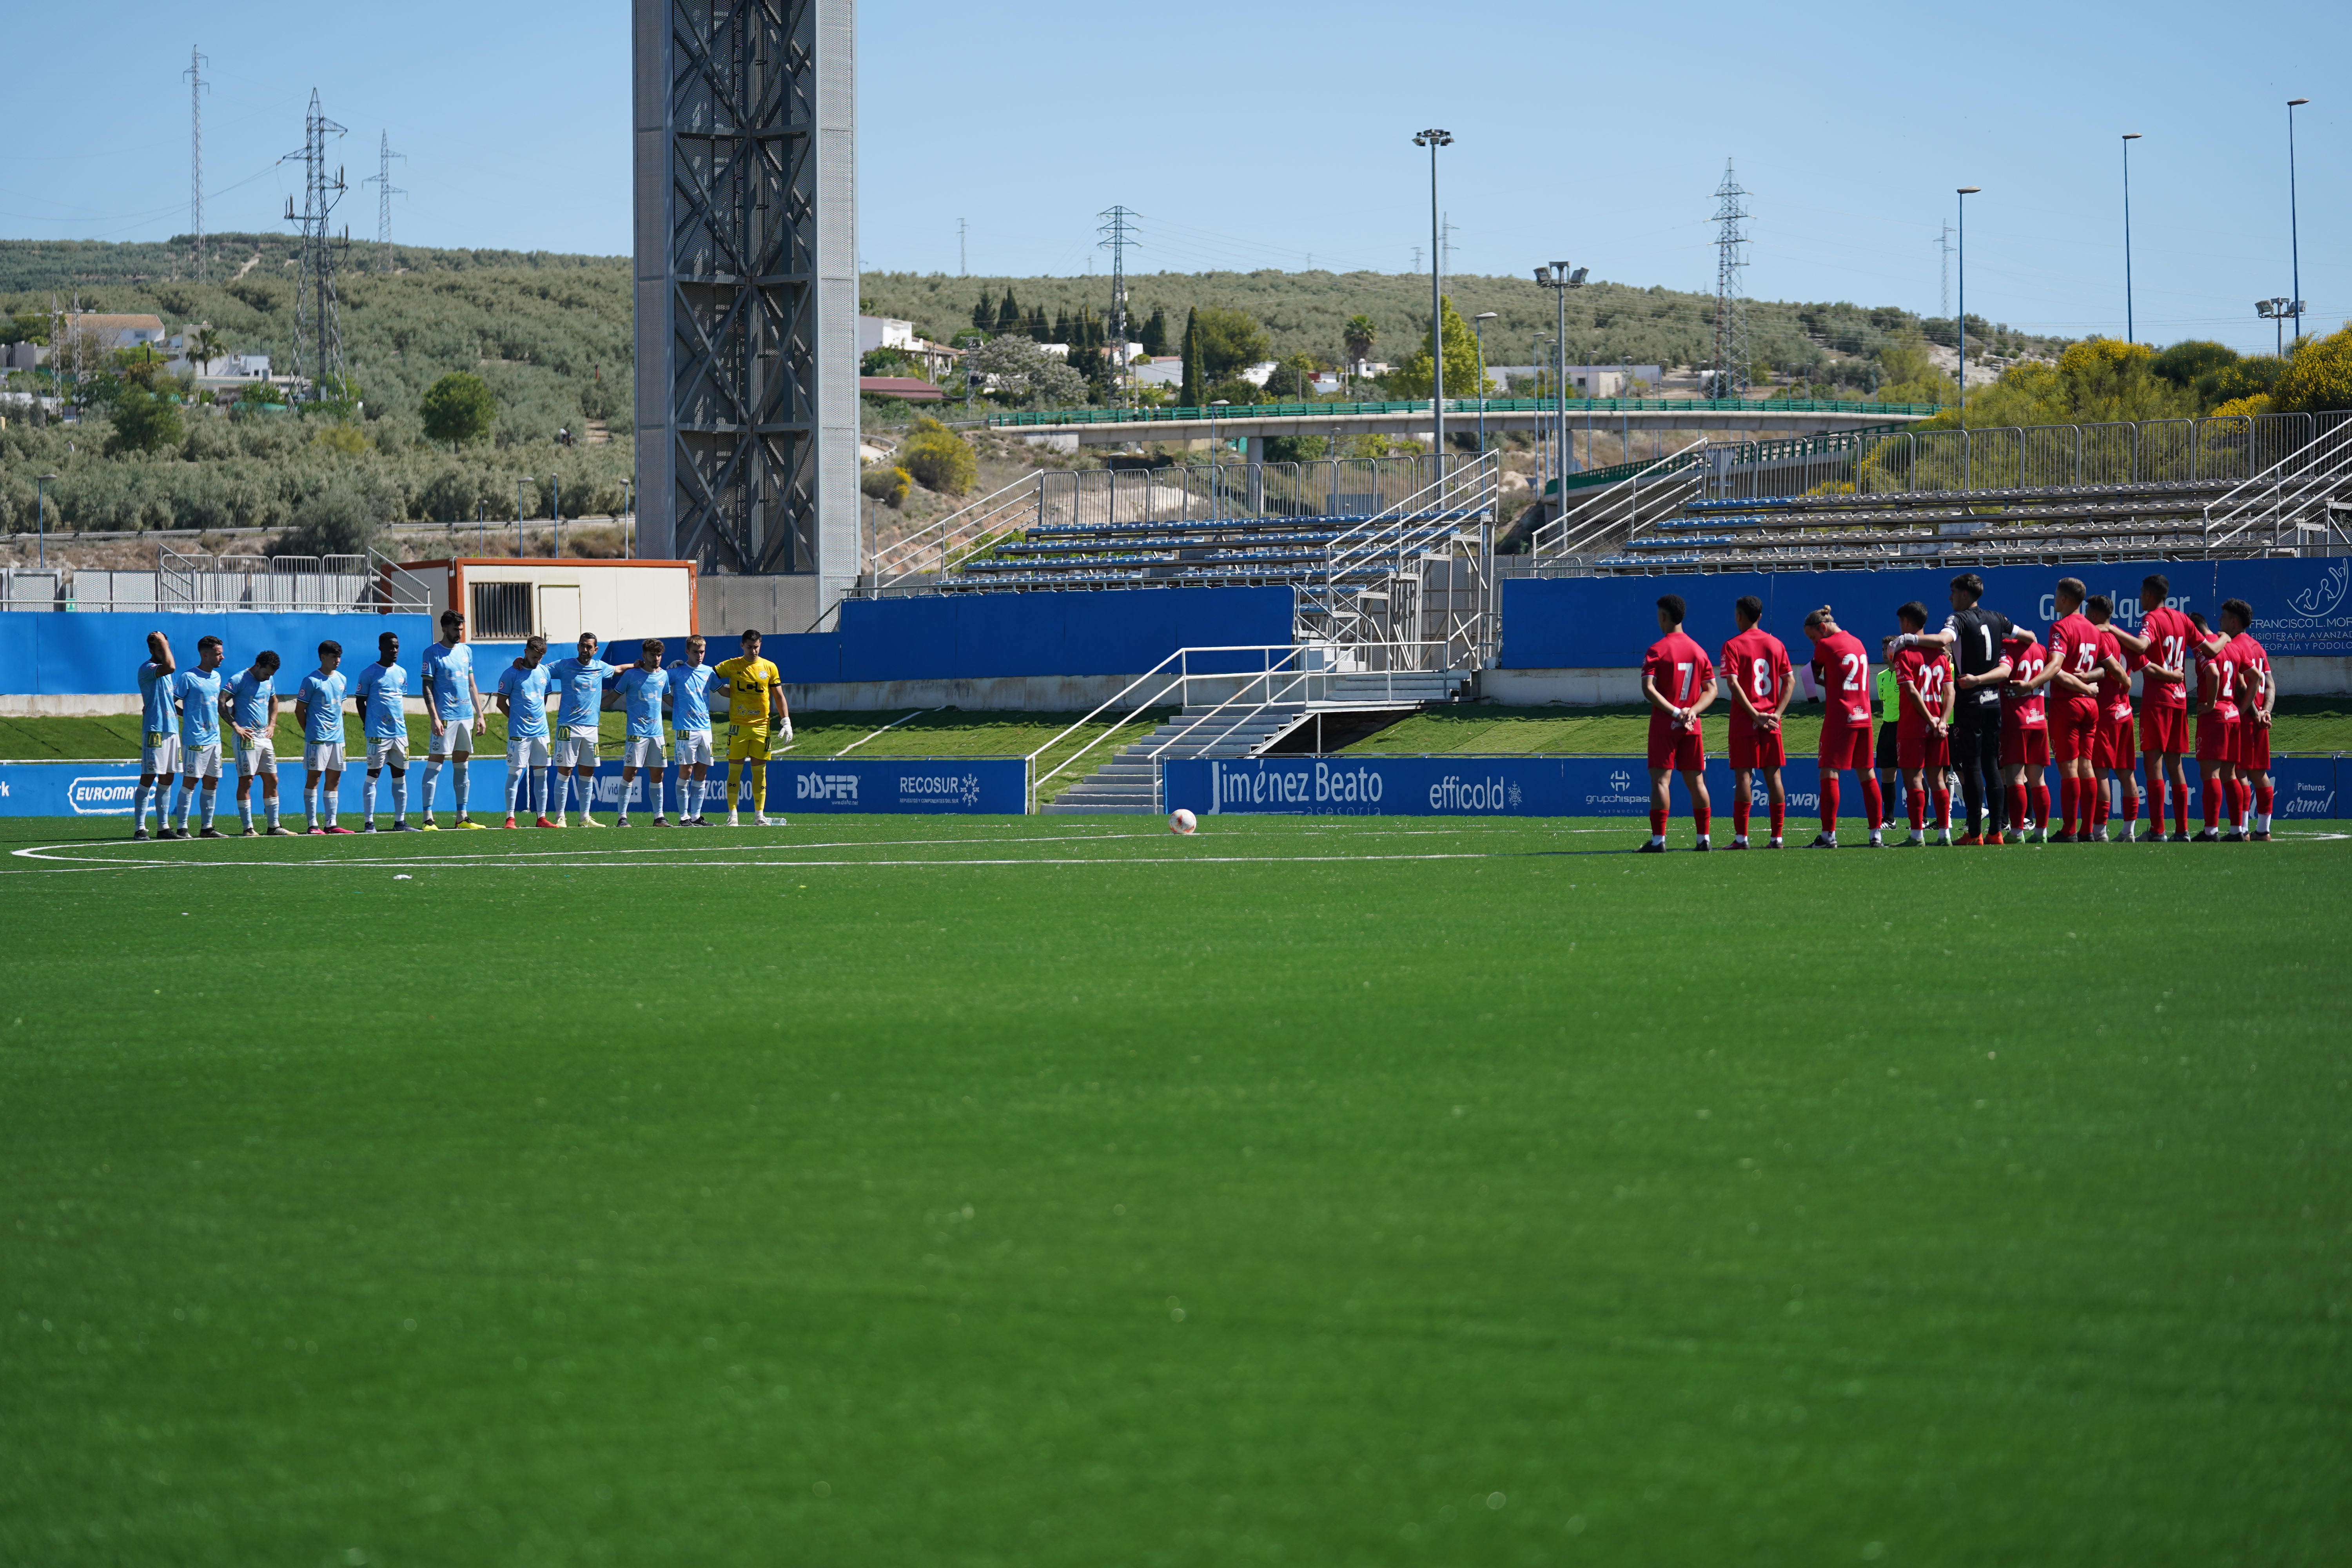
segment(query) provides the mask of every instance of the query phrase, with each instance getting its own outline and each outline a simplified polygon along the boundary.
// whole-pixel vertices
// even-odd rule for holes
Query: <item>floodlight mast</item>
[[[1442,481],[1444,472],[1444,369],[1442,320],[1442,218],[1438,202],[1437,149],[1453,144],[1452,135],[1443,129],[1426,129],[1413,137],[1414,145],[1429,149],[1431,173],[1432,273],[1433,443],[1438,460],[1437,474]]]
[[[1568,421],[1565,353],[1565,299],[1567,290],[1583,286],[1589,268],[1572,267],[1565,260],[1535,267],[1534,271],[1538,285],[1555,290],[1557,321],[1555,341],[1556,363],[1556,390],[1559,401],[1556,448],[1555,479],[1562,481],[1559,498],[1564,505],[1564,478],[1570,437]]]
[[[2126,342],[2136,342],[2132,300],[2132,280],[2129,194],[2129,142],[2142,138],[2142,132],[2122,133],[2123,154],[2124,232],[2126,292]]]
[[[2287,102],[2290,159],[2291,287],[2293,291],[2292,309],[2299,342],[2301,337],[2301,319],[2305,307],[2300,289],[2299,273],[2299,230],[2297,225],[2295,168],[2294,126],[2294,109],[2308,103],[2308,99],[2297,98]]]

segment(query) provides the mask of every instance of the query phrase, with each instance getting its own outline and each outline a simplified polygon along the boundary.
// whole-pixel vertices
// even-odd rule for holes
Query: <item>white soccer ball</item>
[[[1168,823],[1171,833],[1190,836],[1197,830],[1197,818],[1192,811],[1180,807],[1170,816]]]

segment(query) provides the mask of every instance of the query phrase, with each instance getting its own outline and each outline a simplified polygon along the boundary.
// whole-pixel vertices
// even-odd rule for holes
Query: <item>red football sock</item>
[[[1820,811],[1824,834],[1834,834],[1839,813],[1840,795],[1840,781],[1833,773],[1822,778]]]
[[[1653,806],[1648,814],[1652,832],[1654,837],[1663,837],[1669,813],[1667,808]]]
[[[1885,820],[1885,807],[1882,789],[1874,774],[1865,773],[1862,778],[1866,819],[1871,831],[1877,832],[1883,827]]]
[[[2148,816],[2154,832],[2160,834],[2165,813],[2165,779],[2160,770],[2151,768],[2147,791]]]
[[[1785,801],[1773,801],[1769,803],[1770,837],[1776,839],[1783,837],[1786,810]]]
[[[1908,819],[1912,828],[1916,833],[1924,826],[1926,812],[1925,791],[1906,788]]]
[[[1940,830],[1948,832],[1952,825],[1952,803],[1951,793],[1948,788],[1938,788],[1934,792],[1937,824]]]
[[[2140,816],[2140,798],[2137,785],[2127,782],[2123,789],[2122,817],[2127,826],[2136,825]]]
[[[2046,781],[2037,780],[2030,786],[2035,820],[2046,830],[2050,823],[2052,801]]]
[[[1748,835],[1751,809],[1747,797],[1744,794],[1734,802],[1733,821],[1736,837],[1745,838]]]
[[[2094,779],[2086,782],[2087,787],[2092,791],[2094,805],[2092,826],[2102,827],[2107,825],[2112,816],[2114,789],[2112,780]]]
[[[2189,787],[2185,773],[2182,784],[2173,792],[2172,807],[2176,831],[2185,836],[2188,828],[2189,814]]]
[[[1696,804],[1692,807],[1696,837],[1704,838],[1709,836],[1711,822],[1711,805],[1705,804]]]
[[[2075,798],[2075,781],[2072,773],[2061,773],[2058,793],[2058,832],[2070,835],[2073,830]]]
[[[2253,787],[2254,809],[2266,824],[2272,814],[2274,801],[2274,790],[2272,784],[2266,782],[2256,784]]]
[[[2252,805],[2252,793],[2250,782],[2241,776],[2234,781],[2237,810],[2236,818],[2239,826],[2242,829],[2249,826],[2249,816]]]
[[[2208,774],[2202,794],[2204,826],[2209,830],[2217,829],[2221,819],[2222,795],[2229,786],[2211,774]]]
[[[2021,782],[2008,786],[2008,806],[2009,826],[2011,831],[2021,832],[2029,816],[2029,799],[2027,786]]]

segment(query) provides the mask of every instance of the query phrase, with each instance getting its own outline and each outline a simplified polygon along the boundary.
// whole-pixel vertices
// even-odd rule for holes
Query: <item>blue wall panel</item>
[[[1711,649],[1733,635],[1732,603],[1750,593],[1765,601],[1764,626],[1804,661],[1803,617],[1825,603],[1836,611],[1843,626],[1874,645],[1876,634],[1895,631],[1895,609],[1915,598],[1928,607],[1934,626],[1948,612],[1949,569],[1752,574],[1687,574],[1624,577],[1506,579],[1502,585],[1502,668],[1634,668],[1655,636],[1654,602],[1667,592],[1685,599],[1691,634]],[[2122,624],[2137,626],[2141,578],[2154,572],[2168,576],[2173,604],[2214,618],[2223,598],[2243,597],[2256,612],[2254,634],[2274,657],[2352,654],[2352,562],[2337,559],[2198,562],[2146,562],[2071,567],[2020,566],[1987,568],[1985,605],[2038,630],[2051,624],[2053,585],[2069,574],[2115,599]]]
[[[0,614],[0,689],[42,695],[120,695],[137,691],[137,668],[146,658],[145,637],[161,629],[172,643],[175,659],[184,668],[196,664],[196,642],[206,634],[224,638],[226,668],[240,670],[264,647],[277,650],[282,660],[278,687],[287,696],[317,664],[316,647],[320,640],[337,640],[344,649],[343,668],[352,676],[376,657],[376,637],[389,630],[401,637],[401,662],[410,674],[409,692],[420,691],[422,648],[436,634],[425,615],[40,613]]]

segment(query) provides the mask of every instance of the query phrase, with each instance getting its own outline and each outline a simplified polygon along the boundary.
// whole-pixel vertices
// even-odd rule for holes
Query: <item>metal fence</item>
[[[1319,459],[1290,462],[1218,462],[1151,468],[1110,468],[1040,474],[1036,526],[1098,527],[1144,523],[1182,523],[1293,518],[1374,516],[1425,491],[1441,478],[1436,455],[1386,458]],[[1447,473],[1465,472],[1478,459],[1458,454],[1448,458]]]
[[[1820,494],[1901,494],[1971,489],[2055,489],[2149,483],[2231,483],[2254,477],[2311,444],[2325,416],[2281,414],[2062,426],[1870,432],[1711,447],[1703,494],[1709,500],[1762,499]]]
[[[401,572],[385,570],[398,564],[377,552],[317,557],[218,556],[163,550],[153,573],[76,569],[50,604],[16,607],[148,613],[419,613],[431,607],[420,589]]]

